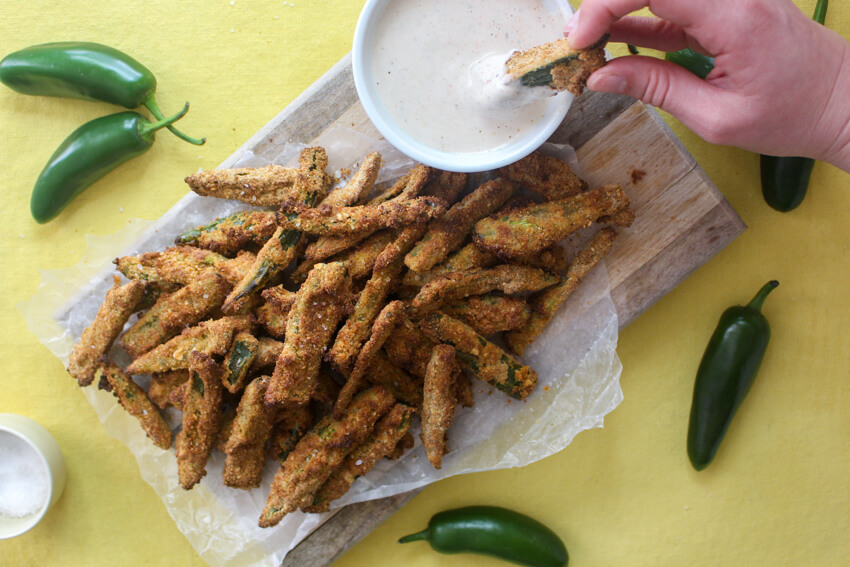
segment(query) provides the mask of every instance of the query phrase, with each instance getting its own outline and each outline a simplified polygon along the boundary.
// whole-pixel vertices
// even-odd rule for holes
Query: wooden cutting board
[[[568,115],[549,141],[570,144],[576,149],[583,176],[591,187],[615,182],[624,186],[637,215],[633,226],[623,231],[606,259],[612,298],[617,308],[621,330],[740,234],[747,227],[654,109],[625,96],[588,92],[575,100]],[[288,142],[310,143],[328,128],[339,124],[380,139],[358,100],[353,80],[350,56],[345,57],[232,155],[220,167],[232,167],[246,150],[269,160],[280,154]],[[412,498],[419,490],[384,499],[344,507],[289,553],[283,566],[323,566],[332,562]]]

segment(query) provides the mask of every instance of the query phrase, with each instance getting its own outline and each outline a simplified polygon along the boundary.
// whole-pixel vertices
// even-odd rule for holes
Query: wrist
[[[816,159],[827,162],[845,171],[850,172],[850,44],[842,40],[841,48],[843,53],[842,63],[835,78],[828,102],[821,115],[824,122],[821,130],[824,135],[822,141],[822,149]]]

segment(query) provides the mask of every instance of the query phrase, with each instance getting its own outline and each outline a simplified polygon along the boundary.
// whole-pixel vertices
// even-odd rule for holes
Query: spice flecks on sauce
[[[504,64],[511,52],[548,42],[560,37],[564,22],[562,14],[553,1],[537,0],[396,0],[388,3],[378,22],[372,43],[372,74],[380,101],[390,116],[409,136],[437,150],[456,152],[481,152],[504,146],[530,126],[543,118],[550,105],[555,103],[548,88],[527,88],[507,81]]]

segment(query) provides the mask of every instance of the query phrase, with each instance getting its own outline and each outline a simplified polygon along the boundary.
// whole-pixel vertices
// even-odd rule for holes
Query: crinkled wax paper
[[[580,431],[602,425],[604,416],[618,405],[622,398],[619,380],[621,365],[616,354],[617,316],[610,294],[606,270],[602,264],[592,272],[522,359],[539,373],[539,386],[525,402],[514,401],[484,383],[475,381],[475,407],[459,409],[450,434],[449,451],[439,472],[429,465],[417,436],[417,446],[398,461],[382,460],[370,473],[355,482],[350,492],[336,503],[334,507],[399,494],[456,474],[526,465],[564,449]],[[204,480],[189,492],[179,487],[174,452],[158,449],[148,440],[135,419],[122,410],[111,395],[91,387],[82,390],[110,434],[126,444],[137,459],[143,478],[156,489],[176,523],[202,557],[213,566],[279,566],[288,551],[331,515],[289,514],[277,527],[261,529],[257,525],[276,467],[269,461],[261,488],[249,491],[226,488],[221,481],[224,454],[213,452]],[[239,203],[188,194],[157,221],[130,220],[125,228],[111,236],[88,238],[86,254],[70,269],[42,271],[42,281],[34,297],[18,306],[32,332],[66,365],[73,345],[94,317],[112,281],[114,257],[168,248],[179,233],[248,206]],[[385,142],[374,140],[345,128],[333,128],[314,142],[328,149],[331,172],[353,166],[369,151],[380,151],[386,162],[378,182],[392,181],[414,164]],[[303,145],[290,144],[280,156],[259,157],[247,151],[235,166],[258,166],[270,163],[291,164]],[[173,427],[179,426],[180,414],[172,408],[165,413]],[[111,354],[120,363],[129,362],[119,346]],[[569,148],[548,147],[547,151],[571,153]]]

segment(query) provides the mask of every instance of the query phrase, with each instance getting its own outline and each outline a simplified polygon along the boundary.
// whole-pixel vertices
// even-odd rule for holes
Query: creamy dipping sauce
[[[562,36],[564,15],[554,2],[541,0],[393,0],[387,4],[377,23],[371,47],[371,70],[378,98],[388,114],[407,134],[421,143],[441,151],[466,153],[487,151],[509,144],[542,118],[559,96],[547,87],[528,88],[508,79],[504,64],[512,52],[552,41]]]

